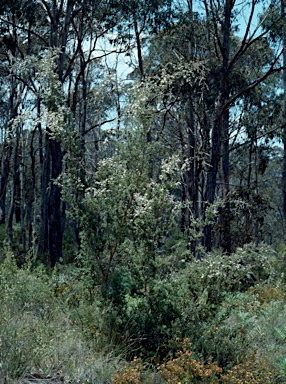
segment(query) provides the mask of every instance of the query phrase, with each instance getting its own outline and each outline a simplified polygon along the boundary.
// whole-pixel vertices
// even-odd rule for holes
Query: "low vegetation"
[[[133,284],[133,289],[127,289],[125,283],[116,276],[107,287],[92,280],[91,273],[86,267],[72,265],[60,266],[52,271],[28,261],[19,269],[12,253],[8,250],[0,268],[0,383],[60,382],[71,383],[112,383],[116,384],[133,383],[250,383],[286,383],[286,328],[285,287],[283,255],[263,244],[259,246],[247,245],[230,257],[215,252],[200,261],[191,261],[162,279],[158,270],[150,279],[146,287],[137,291],[134,287],[140,286],[140,275],[129,276],[129,288]]]

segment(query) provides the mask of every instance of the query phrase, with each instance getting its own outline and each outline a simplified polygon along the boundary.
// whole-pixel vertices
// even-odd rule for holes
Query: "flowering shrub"
[[[112,383],[115,384],[141,384],[142,382],[142,373],[144,368],[141,360],[136,358],[128,364],[124,365],[124,367],[115,372],[112,377]]]
[[[189,342],[187,339],[183,342],[181,350],[177,352],[177,356],[174,358],[165,362],[157,367],[157,374],[152,374],[150,369],[144,364],[141,359],[136,358],[119,369],[112,375],[112,384],[141,384],[146,383],[175,384],[194,384],[201,383],[205,384],[209,383],[216,384],[272,384],[280,382],[278,376],[273,373],[267,357],[259,358],[255,352],[251,353],[244,362],[236,365],[231,369],[224,373],[216,362],[210,363],[204,363],[197,360],[189,349]]]
[[[230,370],[221,376],[220,382],[226,384],[269,384],[278,383],[279,379],[272,370],[267,357],[260,358],[253,352],[246,361],[240,364],[236,365]]]
[[[177,357],[173,359],[166,362],[159,366],[158,371],[164,380],[164,383],[168,384],[179,383],[208,383],[219,383],[219,376],[222,371],[216,363],[208,363],[204,364],[195,359],[192,352],[191,352],[188,347],[189,342],[186,338],[182,345],[182,349],[177,353]]]

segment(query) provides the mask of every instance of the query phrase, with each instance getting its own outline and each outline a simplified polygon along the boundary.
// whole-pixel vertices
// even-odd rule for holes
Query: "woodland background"
[[[286,383],[285,263],[286,185],[286,18],[284,1],[186,0],[125,0],[9,0],[0,2],[0,244],[2,251],[0,270],[0,381],[7,383],[28,383],[37,380],[85,383]]]

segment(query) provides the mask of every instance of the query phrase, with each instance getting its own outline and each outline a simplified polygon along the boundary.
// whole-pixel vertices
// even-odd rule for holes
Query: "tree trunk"
[[[12,146],[6,139],[3,144],[3,150],[1,158],[1,169],[0,190],[0,224],[5,224],[6,212],[6,197],[7,187],[10,170],[10,160],[12,153]]]
[[[225,0],[224,13],[224,20],[222,28],[222,47],[221,51],[222,55],[222,64],[220,70],[220,78],[218,84],[218,89],[216,101],[215,116],[212,132],[212,143],[210,167],[209,167],[207,175],[206,196],[207,205],[214,203],[217,183],[217,177],[221,156],[222,135],[227,138],[226,146],[223,147],[224,178],[226,178],[225,194],[228,195],[229,181],[229,171],[228,128],[228,111],[224,107],[226,102],[229,98],[229,89],[228,82],[229,70],[228,66],[229,62],[231,19],[232,11],[235,1],[233,0]],[[212,247],[212,228],[211,224],[207,224],[204,230],[204,244],[207,251],[210,251]],[[228,236],[229,226],[229,215],[227,215],[225,210],[223,224],[227,227],[222,229],[224,237]],[[224,238],[227,247],[230,247],[229,239]],[[221,36],[217,36],[218,40]]]
[[[213,204],[215,199],[216,184],[219,165],[221,154],[221,134],[222,128],[220,119],[216,117],[215,123],[212,130],[212,138],[211,159],[209,168],[207,173],[206,192],[206,205],[205,210],[210,205],[208,204]],[[203,244],[205,248],[208,253],[212,248],[212,224],[207,224],[204,229],[204,235]]]
[[[188,166],[182,177],[182,185],[181,200],[183,204],[181,222],[181,230],[186,234],[187,246],[193,256],[196,257],[196,240],[191,238],[190,234],[191,216],[195,219],[198,218],[198,182],[197,177],[196,144],[196,126],[194,110],[192,90],[190,90],[187,96],[187,105],[186,109],[187,117],[187,132],[186,140],[181,132],[180,136],[182,144],[183,155],[184,161]],[[193,7],[192,0],[188,0],[190,28],[190,34],[189,32],[187,59],[191,62],[194,58],[194,37],[193,14]]]
[[[221,247],[225,253],[230,254],[232,246],[231,243],[230,213],[230,207],[229,194],[230,190],[229,185],[229,172],[230,174],[229,165],[229,110],[226,110],[223,117],[223,132],[222,155],[222,170],[223,178],[222,189],[223,205],[221,213],[221,221],[222,225],[221,232]]]
[[[21,146],[22,152],[21,156],[22,160],[20,164],[18,174],[19,172],[20,190],[20,199],[19,203],[20,213],[20,220],[21,230],[20,239],[20,243],[22,247],[22,253],[24,258],[26,258],[27,248],[27,228],[30,228],[27,225],[27,210],[28,202],[27,195],[32,192],[29,190],[30,186],[28,185],[28,181],[26,165],[26,157],[29,155],[26,153],[24,133],[21,131],[22,141]]]
[[[62,263],[62,253],[63,231],[63,212],[62,207],[60,187],[54,182],[61,173],[62,171],[62,162],[63,158],[60,143],[54,140],[50,140],[51,158],[52,163],[51,178],[52,178],[51,182],[49,200],[48,208],[49,226],[49,241],[50,261],[51,267],[54,267],[56,263]]]
[[[17,188],[18,175],[17,175],[19,171],[18,167],[18,163],[19,141],[19,125],[16,130],[16,134],[14,150],[13,155],[13,166],[12,183],[11,194],[9,211],[8,216],[7,229],[7,233],[10,246],[13,247],[13,221],[15,210],[15,204]]]
[[[45,136],[45,149],[43,153],[42,165],[41,184],[41,222],[39,239],[38,252],[39,255],[43,262],[45,256],[48,252],[49,248],[49,237],[48,214],[48,209],[50,189],[50,169],[51,167],[50,160],[49,137],[47,133]],[[39,138],[41,143],[41,133]]]
[[[17,192],[17,181],[19,181],[18,172],[18,153],[20,136],[19,127],[19,123],[16,129],[16,133],[14,149],[13,156],[13,165],[12,182],[10,202],[7,224],[7,233],[8,239],[10,246],[13,246],[13,220],[15,209],[15,203]],[[18,104],[16,100],[17,95],[16,90],[16,83],[15,78],[16,77],[12,76],[10,85],[11,87],[9,103],[9,110],[10,114],[8,124],[10,124],[11,120],[16,117],[18,109]],[[16,21],[15,14],[12,14],[13,26],[13,48],[11,52],[14,57],[16,57],[17,37],[16,25]],[[12,140],[13,135],[9,128],[9,139]]]
[[[135,32],[136,41],[136,45],[138,58],[138,65],[140,73],[141,80],[145,79],[144,78],[144,69],[143,64],[142,49],[141,44],[140,33],[137,20],[136,12],[135,8],[132,14],[133,16],[133,24]]]
[[[41,236],[39,246],[39,251],[46,253],[47,248],[49,252],[50,263],[52,267],[58,262],[62,262],[62,249],[63,241],[64,219],[65,214],[63,205],[61,201],[61,193],[60,188],[55,182],[62,172],[62,168],[63,156],[60,142],[49,137],[49,127],[47,127],[46,140],[46,146],[43,170],[42,175],[42,199]],[[68,0],[66,4],[65,16],[62,26],[59,22],[61,10],[59,9],[55,0],[49,9],[47,3],[46,5],[50,20],[50,46],[53,48],[60,48],[59,56],[57,62],[57,72],[59,81],[63,86],[64,78],[65,50],[66,48],[68,33],[74,2],[73,0]],[[48,106],[49,111],[57,111],[59,106],[55,102]],[[60,94],[58,103],[61,103]]]
[[[285,7],[285,1],[281,0],[281,15],[284,22],[283,25],[283,68],[284,66],[283,73],[283,88],[284,92],[283,99],[283,130],[282,134],[283,146],[283,159],[282,180],[283,200],[283,204],[284,224],[286,221],[286,29],[285,24],[286,20]]]
[[[28,245],[29,249],[32,249],[33,241],[33,236],[34,218],[35,214],[34,213],[34,207],[36,192],[36,167],[35,169],[36,162],[36,158],[34,148],[34,142],[35,134],[37,130],[37,128],[35,128],[32,132],[30,146],[31,171],[31,187],[30,192],[28,196],[27,209],[27,215],[28,237]],[[35,252],[34,248],[33,250],[33,254]]]
[[[1,169],[0,192],[0,224],[5,224],[6,216],[6,196],[8,180],[10,172],[10,162],[13,150],[12,142],[12,134],[10,125],[11,120],[16,116],[16,111],[15,100],[16,96],[15,79],[12,75],[10,82],[10,93],[8,105],[8,110],[7,123],[5,135],[5,139],[3,145],[3,150],[1,158]]]

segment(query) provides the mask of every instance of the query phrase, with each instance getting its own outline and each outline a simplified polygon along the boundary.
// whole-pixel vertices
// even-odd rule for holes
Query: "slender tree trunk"
[[[13,221],[15,210],[15,200],[17,188],[17,183],[18,177],[17,173],[19,172],[18,165],[19,140],[19,125],[16,130],[16,134],[14,150],[13,155],[13,166],[12,183],[11,194],[9,211],[8,216],[7,228],[7,232],[9,243],[12,247],[13,245]]]
[[[43,170],[42,175],[42,218],[40,246],[43,251],[49,250],[50,263],[52,267],[58,262],[62,262],[62,252],[63,240],[64,220],[65,214],[64,207],[61,201],[61,193],[60,188],[55,182],[62,172],[62,168],[63,156],[60,142],[49,137],[49,127],[47,127],[46,140],[46,146]],[[60,48],[59,57],[57,61],[57,72],[59,81],[63,86],[64,76],[65,52],[69,27],[74,4],[74,0],[68,0],[66,4],[65,15],[64,20],[62,25],[60,25],[60,11],[56,1],[53,1],[51,7],[47,10],[50,17],[50,46],[53,48]],[[58,105],[54,104],[48,106],[49,110],[54,111],[58,111]]]
[[[8,104],[8,110],[7,123],[5,135],[5,139],[3,145],[3,150],[1,158],[1,168],[0,191],[0,224],[5,224],[6,216],[6,196],[7,190],[8,180],[10,173],[10,162],[13,151],[12,140],[12,134],[10,125],[11,120],[16,116],[16,109],[15,102],[16,94],[15,79],[12,75],[10,82],[10,92]]]
[[[5,139],[3,146],[3,150],[1,158],[1,169],[0,190],[0,224],[5,224],[6,212],[6,196],[8,180],[10,172],[10,160],[12,153],[12,145]]]
[[[286,25],[285,27],[286,20],[285,5],[285,1],[281,0],[281,15],[284,23],[283,24],[283,68],[284,66],[283,73],[283,88],[284,92],[283,99],[283,130],[282,134],[283,146],[283,160],[282,179],[283,201],[283,206],[284,222],[286,222]]]
[[[49,241],[50,263],[53,268],[57,262],[62,262],[62,252],[63,230],[63,215],[61,197],[60,187],[54,182],[61,173],[62,171],[62,162],[63,158],[60,143],[54,140],[50,140],[51,158],[52,163],[51,178],[52,178],[51,183],[50,189],[48,209],[49,225]]]
[[[47,133],[45,136],[45,145],[44,150],[42,156],[42,163],[41,186],[41,223],[38,250],[38,254],[44,262],[44,256],[48,253],[49,247],[49,237],[48,214],[48,209],[50,189],[50,169],[51,167],[50,160],[49,137]],[[41,133],[40,136],[40,143],[41,141]]]
[[[136,43],[138,59],[138,65],[140,73],[141,79],[144,79],[144,69],[143,64],[142,49],[141,44],[140,33],[137,20],[136,12],[134,9],[133,14],[133,22],[135,33]]]
[[[187,244],[191,254],[196,257],[196,241],[192,239],[190,233],[191,217],[198,218],[198,186],[197,173],[196,150],[196,132],[194,108],[192,91],[190,90],[187,96],[187,104],[186,108],[187,120],[187,133],[185,138],[181,130],[180,133],[184,162],[188,165],[182,176],[181,199],[183,206],[181,213],[181,229],[186,235]],[[188,48],[187,59],[191,61],[194,57],[194,38],[193,15],[192,0],[188,0],[190,28],[188,43]]]
[[[188,159],[190,163],[190,169],[186,172],[187,188],[187,194],[186,199],[191,203],[192,213],[192,218],[197,219],[199,215],[198,208],[198,182],[197,177],[196,144],[196,132],[194,112],[193,101],[192,103],[191,95],[189,95],[189,116],[188,139]],[[186,213],[187,239],[189,248],[193,256],[197,257],[196,253],[196,249],[197,245],[195,240],[190,237],[190,230],[191,220],[189,208]]]
[[[7,222],[7,233],[9,244],[13,247],[13,220],[15,209],[15,201],[17,193],[17,182],[19,178],[17,174],[18,170],[18,159],[19,137],[20,134],[19,129],[19,124],[16,129],[16,134],[14,147],[11,153],[11,158],[13,156],[13,162],[12,183],[11,190],[10,203]],[[10,114],[8,124],[11,124],[11,121],[16,117],[18,110],[18,103],[16,100],[17,95],[16,80],[14,76],[12,76],[10,86],[9,111]],[[15,13],[12,13],[12,19],[13,41],[13,46],[9,48],[13,57],[16,58],[17,52],[17,36],[16,21],[16,17]],[[10,126],[8,129],[9,140],[12,140],[13,137],[12,128],[10,133]]]
[[[18,153],[16,154],[17,158],[14,160],[16,160],[18,164],[16,173],[14,179],[15,186],[15,190],[14,201],[13,200],[14,207],[15,223],[19,224],[21,221],[21,189],[20,170],[20,162],[19,155],[20,157],[19,148],[19,141],[21,133],[20,130],[20,126],[19,128],[19,133],[17,130],[18,140]]]
[[[80,169],[79,168],[80,174],[80,179],[85,186],[86,181],[86,168],[85,164],[86,148],[84,132],[86,131],[87,117],[88,90],[87,76],[87,72],[88,68],[87,67],[84,59],[84,55],[82,55],[81,62],[81,67],[82,89],[82,104],[80,107],[81,111],[80,116],[80,129],[79,127],[80,135],[80,151],[79,155]],[[74,230],[74,238],[76,246],[80,249],[80,230],[81,232],[80,224],[74,220],[73,226]],[[82,191],[78,192],[77,190],[76,195],[77,202],[81,202],[84,196]],[[80,38],[83,38],[82,33]]]
[[[229,165],[229,109],[224,113],[223,120],[223,132],[222,155],[222,168],[223,178],[222,189],[223,205],[221,214],[222,218],[222,225],[221,246],[223,250],[227,253],[231,253],[231,239],[230,216],[230,207],[229,194],[230,190],[229,185],[229,172],[230,174]]]
[[[188,158],[190,162],[190,168],[187,177],[188,181],[187,198],[191,201],[192,205],[192,215],[195,220],[199,217],[198,194],[198,183],[197,160],[197,138],[196,125],[193,101],[193,95],[189,92],[188,99],[189,118],[188,131]],[[189,9],[190,17],[190,34],[188,50],[188,58],[190,61],[194,60],[195,53],[195,49],[193,17],[193,4],[192,0],[188,0]],[[196,240],[190,238],[190,215],[188,215],[187,219],[188,231],[187,229],[188,242],[191,252],[194,257],[197,257],[196,247],[197,248]]]
[[[37,130],[37,128],[35,128],[32,132],[30,146],[31,171],[31,187],[30,192],[28,196],[27,211],[27,215],[28,237],[28,245],[29,249],[32,249],[33,240],[34,212],[34,207],[36,192],[36,158],[34,148],[34,142],[35,134]]]
[[[228,114],[227,109],[224,111],[224,106],[229,97],[228,77],[229,75],[228,70],[230,47],[230,32],[232,11],[235,1],[236,0],[225,0],[224,13],[224,22],[222,28],[222,63],[220,71],[220,76],[216,101],[215,117],[212,132],[212,143],[210,167],[209,167],[207,175],[206,196],[207,204],[213,204],[215,200],[215,196],[217,183],[217,177],[221,156],[221,144],[222,137],[228,135]],[[204,230],[204,244],[207,251],[210,251],[212,247],[212,227],[209,223]],[[226,183],[225,193],[228,194],[229,182],[229,168],[228,161],[229,151],[227,147],[222,149],[227,151],[224,154],[224,168]],[[224,225],[229,226],[229,215],[224,215]],[[223,229],[224,236],[228,236],[228,228]],[[229,240],[225,239],[227,247],[230,247]]]
[[[27,196],[30,186],[28,185],[28,181],[26,165],[26,153],[24,133],[21,131],[22,141],[21,146],[22,152],[21,156],[22,160],[19,167],[20,192],[20,223],[21,227],[20,244],[22,245],[22,249],[23,257],[26,258],[27,246],[27,207],[28,205]]]
[[[209,204],[213,204],[215,199],[216,184],[219,165],[221,154],[221,133],[222,129],[221,122],[217,117],[215,123],[212,130],[212,139],[211,160],[210,165],[207,173],[206,192],[206,199],[207,205],[205,209],[207,208]],[[212,249],[212,224],[207,224],[204,229],[204,239],[203,243],[205,248],[208,252]]]

